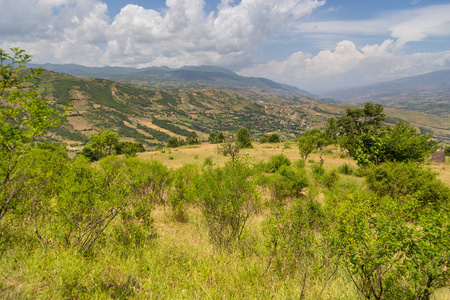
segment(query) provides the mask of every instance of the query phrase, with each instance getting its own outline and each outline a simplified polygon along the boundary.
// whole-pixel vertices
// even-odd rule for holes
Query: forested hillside
[[[195,131],[201,140],[206,140],[210,132],[235,131],[242,127],[247,127],[255,139],[265,134],[275,132],[290,140],[310,128],[323,128],[328,118],[344,113],[345,106],[318,103],[311,98],[293,94],[283,94],[253,90],[243,91],[228,89],[201,89],[195,90],[159,89],[138,85],[120,83],[102,79],[87,79],[45,71],[38,86],[43,96],[59,107],[71,103],[72,107],[68,112],[66,123],[51,130],[54,140],[63,140],[76,149],[86,142],[89,135],[108,129],[118,133],[121,137],[142,143],[148,147],[165,144],[170,137],[187,137],[191,131]],[[393,111],[387,122],[395,123],[402,119],[410,122],[425,132],[432,132],[437,138],[445,141],[450,139],[450,120],[436,117],[430,117],[422,113],[413,116],[409,113]]]
[[[247,127],[255,137],[274,131],[293,139],[301,132],[309,128],[324,125],[328,117],[343,112],[342,108],[315,103],[311,99],[297,95],[289,95],[264,92],[210,89],[192,90],[164,90],[130,84],[126,84],[100,79],[85,79],[46,71],[39,85],[42,95],[53,103],[60,106],[72,103],[72,108],[67,119],[67,124],[52,130],[56,138],[83,143],[90,134],[107,129],[117,132],[122,137],[127,137],[151,146],[165,143],[172,136],[188,136],[190,131],[196,131],[204,140],[212,131],[235,131],[242,127]],[[279,102],[286,105],[270,103]]]

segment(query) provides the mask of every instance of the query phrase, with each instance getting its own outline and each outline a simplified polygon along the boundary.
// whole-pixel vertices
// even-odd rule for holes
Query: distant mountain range
[[[158,88],[193,89],[217,87],[223,87],[235,89],[257,90],[268,91],[279,93],[294,94],[310,97],[314,97],[314,95],[304,90],[291,86],[279,83],[263,78],[247,77],[241,76],[230,70],[224,68],[212,66],[188,66],[177,69],[165,67],[152,67],[140,69],[135,68],[115,67],[89,67],[73,64],[45,64],[41,65],[35,64],[29,64],[29,67],[41,67],[47,70],[79,77],[108,79],[114,81],[140,84]]]
[[[414,76],[368,86],[334,91],[323,94],[321,96],[330,98],[345,103],[362,103],[370,101],[382,104],[385,106],[398,109],[420,111],[439,115],[443,117],[450,117],[450,70],[443,70],[422,75]]]

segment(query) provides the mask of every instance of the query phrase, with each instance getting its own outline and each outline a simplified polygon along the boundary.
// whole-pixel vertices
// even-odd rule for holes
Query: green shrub
[[[450,156],[450,146],[446,146],[444,149],[445,153],[446,156]]]
[[[194,185],[195,177],[199,174],[199,169],[197,165],[185,165],[175,170],[171,174],[172,178],[171,182],[172,182],[170,195],[168,200],[171,207],[173,217],[176,221],[181,222],[186,222],[187,220],[186,207],[188,204],[193,202],[194,194]]]
[[[292,166],[282,165],[275,173],[268,176],[263,183],[263,184],[269,191],[272,201],[279,203],[283,203],[283,200],[289,197],[296,197],[300,196],[303,189],[308,186],[308,180],[306,174],[304,170],[291,167]]]
[[[450,260],[448,256],[448,244],[450,240],[450,221],[447,207],[436,208],[430,207],[423,208],[420,202],[413,198],[408,201],[399,201],[388,196],[381,197],[360,190],[338,191],[334,192],[341,200],[326,202],[334,224],[326,234],[331,248],[339,260],[340,264],[347,272],[361,297],[368,299],[429,299],[435,290],[448,284]],[[416,214],[417,209],[421,209],[422,213]]]
[[[330,189],[330,188],[334,187],[336,183],[339,179],[339,177],[338,173],[336,169],[333,169],[333,170],[326,172],[322,175],[321,180],[322,184],[326,187]]]
[[[251,136],[248,130],[244,127],[242,127],[242,128],[238,130],[236,138],[236,144],[237,144],[239,148],[251,148],[253,147],[251,143]]]
[[[414,163],[395,163],[389,162],[382,165],[373,167],[366,170],[366,181],[370,189],[377,193],[380,196],[389,196],[393,198],[412,197],[418,200],[424,206],[431,204],[437,206],[448,205],[450,197],[450,189],[437,179],[435,173],[421,168]]]
[[[284,165],[288,166],[291,165],[291,161],[285,155],[281,154],[280,155],[272,156],[269,158],[269,162],[267,164],[267,168],[270,172],[274,172],[278,171],[280,167]]]
[[[325,168],[320,164],[314,163],[311,167],[313,175],[313,177],[318,178],[322,177],[325,173]]]
[[[260,137],[259,142],[262,143],[267,143],[268,141],[268,137],[265,135],[264,135]]]
[[[225,163],[225,167],[217,168],[210,168],[206,169],[196,182],[196,188],[202,211],[208,227],[211,240],[216,246],[228,248],[237,240],[239,239],[248,220],[257,211],[258,201],[255,184],[251,179],[252,171],[249,166],[239,161]]]
[[[204,168],[205,167],[212,167],[213,165],[213,161],[212,157],[206,157],[203,163]]]
[[[294,166],[299,169],[303,169],[305,166],[305,161],[301,159],[298,160],[294,162]]]
[[[343,164],[344,165],[338,167],[338,172],[341,174],[347,175],[351,175],[353,172],[353,168],[348,164],[347,163]]]
[[[324,212],[320,204],[313,200],[296,199],[293,206],[288,206],[272,205],[270,214],[263,223],[263,232],[268,238],[266,244],[267,248],[272,255],[265,270],[270,270],[271,274],[275,274],[283,278],[294,276],[299,276],[299,282],[300,294],[303,294],[307,286],[306,281],[312,276],[330,276],[332,272],[330,267],[332,266],[328,249],[324,249],[319,238],[321,230],[324,226],[323,220],[325,219]]]
[[[280,138],[279,134],[274,133],[272,134],[268,137],[268,142],[271,143],[278,143],[280,142]]]

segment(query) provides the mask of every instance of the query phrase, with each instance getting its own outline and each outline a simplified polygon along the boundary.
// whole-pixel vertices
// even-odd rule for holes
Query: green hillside
[[[166,90],[116,82],[100,79],[88,79],[50,72],[46,72],[39,85],[42,94],[55,104],[61,106],[72,102],[72,108],[67,119],[67,124],[52,131],[55,137],[70,141],[84,142],[90,134],[107,129],[118,132],[120,136],[136,140],[151,146],[163,143],[173,136],[187,136],[190,131],[195,131],[204,139],[211,131],[234,131],[246,126],[255,137],[273,131],[293,137],[310,127],[323,125],[328,116],[342,112],[342,108],[318,104],[307,98],[296,95],[287,95],[268,92],[239,92],[232,90],[207,89],[195,90]],[[286,106],[267,103],[267,101],[280,102],[295,102],[299,104]]]
[[[165,144],[170,137],[187,137],[191,131],[196,131],[200,138],[206,140],[210,132],[235,131],[242,127],[247,127],[254,138],[269,133],[276,132],[288,139],[294,138],[299,134],[312,128],[323,128],[328,118],[340,115],[345,112],[346,106],[326,104],[315,102],[313,98],[290,94],[251,90],[250,91],[227,89],[209,88],[193,90],[161,89],[126,83],[120,83],[102,79],[87,79],[46,71],[38,85],[42,95],[60,107],[72,102],[72,106],[65,124],[51,130],[53,139],[67,142],[69,148],[78,149],[87,141],[89,135],[107,129],[117,132],[125,140],[142,142],[147,148]],[[450,141],[450,125],[448,120],[435,117],[431,118],[424,114],[419,117],[410,117],[408,113],[391,112],[388,121],[394,123],[401,119],[410,121],[422,130],[433,133],[438,139]]]

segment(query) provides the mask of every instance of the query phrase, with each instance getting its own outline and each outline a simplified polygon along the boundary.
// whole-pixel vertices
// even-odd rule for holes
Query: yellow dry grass
[[[217,144],[202,143],[204,144],[193,146],[185,146],[177,148],[168,148],[138,154],[140,158],[147,160],[152,159],[160,161],[169,167],[176,168],[183,166],[185,164],[202,164],[207,157],[211,158],[215,164],[222,165],[231,158],[217,154]],[[289,142],[271,144],[267,143],[261,144],[254,141],[252,149],[242,149],[239,157],[247,159],[251,162],[263,161],[267,162],[271,156],[283,154],[292,161],[300,160],[300,156],[296,143],[288,141]],[[329,147],[323,155],[325,168],[336,168],[346,163],[356,167],[356,163],[352,159],[347,157],[341,158],[342,151],[334,147]],[[308,158],[309,162],[319,162],[320,158],[319,154],[313,153]]]
[[[217,144],[202,143],[204,144],[193,146],[185,146],[177,148],[169,148],[137,154],[139,157],[145,160],[157,160],[171,168],[178,168],[186,164],[193,164],[202,165],[206,158],[211,158],[215,165],[222,165],[231,158],[217,154]],[[293,162],[300,159],[300,155],[296,144],[290,140],[286,142],[273,144],[267,143],[261,144],[257,142],[253,142],[253,149],[241,149],[240,156],[254,163],[261,161],[267,162],[271,156],[283,154]],[[336,168],[344,164],[348,164],[355,169],[357,168],[356,162],[348,156],[345,156],[339,147],[329,146],[323,152],[322,157],[324,160],[324,167],[329,170]],[[427,167],[438,174],[438,178],[448,186],[450,186],[450,162],[444,164],[432,163]],[[320,154],[314,153],[308,157],[306,164],[309,165],[320,160]]]

